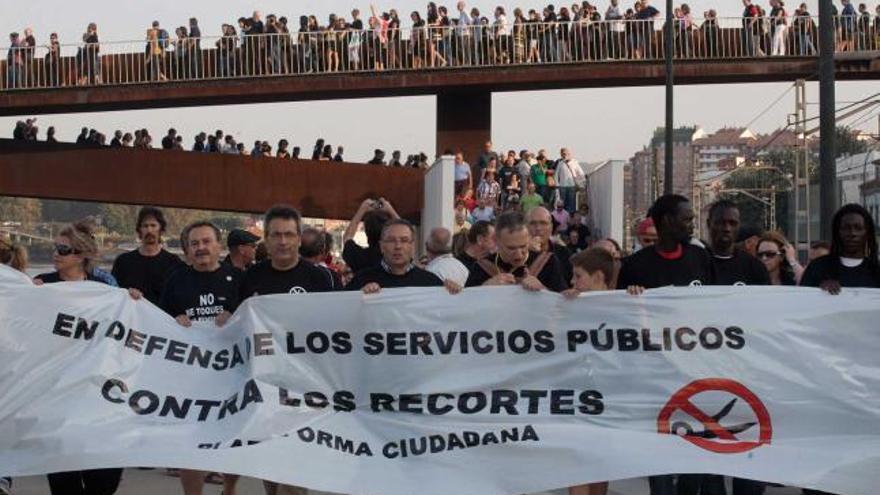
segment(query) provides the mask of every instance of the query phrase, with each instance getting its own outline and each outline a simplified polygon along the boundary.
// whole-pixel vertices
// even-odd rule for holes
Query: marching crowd
[[[154,81],[256,75],[455,66],[469,66],[613,59],[638,59],[662,55],[661,40],[655,34],[654,20],[661,16],[650,0],[638,0],[629,8],[620,5],[618,0],[611,0],[604,11],[587,1],[535,9],[497,7],[489,14],[458,0],[453,10],[430,1],[424,12],[410,12],[411,34],[403,35],[401,16],[395,8],[383,12],[371,5],[368,17],[353,8],[349,17],[332,13],[323,25],[315,15],[301,15],[296,27],[284,16],[256,12],[221,26],[221,35],[214,44],[216,54],[205,56],[202,46],[202,32],[196,17],[174,29],[173,36],[155,20],[148,26],[142,62],[139,66],[144,79]],[[8,88],[78,84],[101,84],[105,83],[97,23],[89,23],[73,64],[63,64],[58,33],[51,33],[44,58],[35,64],[37,40],[31,27],[11,34],[7,55],[6,82]],[[745,7],[736,54],[750,56],[815,54],[817,27],[804,3],[789,11],[782,0],[769,0],[769,11],[749,0],[742,0]],[[701,24],[696,21],[687,3],[674,8],[674,42],[677,56],[716,57],[735,53],[726,51],[715,9],[704,12]],[[838,51],[871,50],[880,46],[880,5],[872,12],[864,2],[856,6],[849,0],[841,0],[841,9],[835,8],[835,27]]]
[[[615,240],[602,239],[585,246],[582,220],[572,214],[565,226],[542,205],[523,212],[514,209],[500,214],[493,220],[479,219],[457,233],[431,225],[423,259],[418,258],[415,227],[399,217],[392,204],[381,198],[364,200],[343,235],[343,270],[331,260],[332,237],[315,228],[303,228],[301,216],[292,206],[276,205],[264,214],[262,239],[250,232],[235,229],[225,237],[229,255],[221,259],[222,243],[220,228],[204,220],[188,225],[181,234],[183,259],[164,249],[166,222],[163,212],[151,206],[140,209],[135,225],[141,246],[117,257],[109,273],[94,266],[99,251],[89,223],[76,223],[61,230],[55,240],[54,271],[35,276],[35,284],[89,280],[126,288],[133,299],[145,299],[163,309],[184,328],[196,321],[211,321],[222,327],[243,300],[257,295],[355,290],[368,294],[391,288],[437,286],[465,298],[468,286],[517,285],[528,291],[555,291],[574,301],[585,291],[624,289],[635,296],[653,287],[707,285],[797,285],[820,288],[834,295],[850,287],[880,287],[880,271],[873,217],[861,206],[849,203],[834,215],[831,243],[812,245],[809,263],[803,268],[792,246],[776,231],[740,239],[740,213],[735,203],[722,199],[711,206],[707,223],[709,238],[702,241],[693,238],[694,214],[689,200],[677,195],[664,195],[655,202],[648,217],[638,224],[638,248],[626,257]],[[114,493],[122,474],[121,468],[49,474],[52,494]],[[725,494],[721,476],[684,474],[650,477],[651,494]],[[0,243],[0,261],[22,271],[27,266],[26,251],[2,239]],[[201,494],[206,473],[183,470],[179,471],[185,495]],[[734,495],[763,493],[763,483],[734,479]],[[607,491],[607,483],[572,487],[572,494],[601,494]],[[267,493],[302,493],[302,489],[266,483]],[[235,494],[236,476],[223,476],[224,494]],[[363,223],[368,245],[360,246],[353,238]],[[453,252],[454,237],[465,238],[460,250]]]

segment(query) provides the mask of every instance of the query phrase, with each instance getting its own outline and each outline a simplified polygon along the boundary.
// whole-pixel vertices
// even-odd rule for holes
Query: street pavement
[[[178,478],[165,474],[165,470],[160,469],[152,470],[128,469],[124,472],[122,484],[116,494],[121,495],[175,495],[182,494]],[[13,487],[13,495],[46,495],[50,492],[44,476],[29,476],[15,479]],[[610,491],[610,495],[648,495],[647,479],[632,479],[613,482]],[[261,481],[250,478],[241,478],[237,495],[264,495]],[[800,495],[800,490],[791,488],[778,488],[772,487],[767,489],[765,495]],[[214,485],[206,485],[204,495],[221,495],[221,487]],[[566,490],[555,490],[533,495],[566,495]],[[324,492],[310,491],[308,495],[332,495]]]

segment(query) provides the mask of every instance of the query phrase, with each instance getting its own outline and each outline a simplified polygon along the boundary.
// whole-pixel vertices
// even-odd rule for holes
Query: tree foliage
[[[29,228],[41,221],[42,217],[42,205],[41,200],[28,198],[0,197],[0,222],[4,222],[8,221],[15,222],[20,222],[24,227]]]

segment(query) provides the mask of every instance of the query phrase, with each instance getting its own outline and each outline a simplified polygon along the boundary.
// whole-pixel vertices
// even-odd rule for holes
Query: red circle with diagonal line
[[[682,438],[699,447],[716,453],[735,454],[749,451],[771,442],[772,436],[772,425],[768,410],[757,396],[742,384],[731,379],[711,378],[694,381],[677,391],[662,409],[657,419],[658,433],[674,434],[670,425],[670,420],[674,412],[680,410],[702,423],[703,427],[715,435],[718,439],[711,439],[690,435],[683,435]],[[757,441],[742,441],[737,439],[735,435],[720,425],[718,421],[692,403],[690,398],[702,392],[725,392],[731,394],[744,401],[751,408],[758,420],[759,432]]]

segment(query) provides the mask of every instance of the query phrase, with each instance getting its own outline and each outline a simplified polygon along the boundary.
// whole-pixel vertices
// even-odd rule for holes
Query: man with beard
[[[167,224],[163,212],[158,208],[147,206],[140,209],[137,216],[136,231],[141,244],[138,249],[119,255],[114,262],[112,272],[120,287],[137,291],[152,303],[158,305],[161,300],[162,291],[169,276],[178,268],[183,265],[181,259],[163,248],[162,236],[165,232]]]
[[[546,289],[556,292],[561,292],[567,288],[562,269],[558,259],[549,250],[539,251],[531,249],[533,242],[523,216],[520,212],[508,212],[500,216],[496,225],[496,240],[497,252],[494,257],[481,259],[472,265],[467,282],[468,287],[484,285],[510,285],[519,284],[528,290],[536,291]]]
[[[549,252],[554,255],[561,267],[566,287],[568,283],[572,278],[573,273],[570,258],[572,253],[567,247],[554,241],[551,238],[553,230],[553,223],[552,216],[548,210],[543,207],[537,207],[529,211],[527,218],[529,235],[530,235],[534,244],[531,248],[539,252]]]
[[[740,224],[740,213],[736,204],[728,200],[719,200],[710,206],[707,223],[710,236],[710,251],[713,260],[716,277],[714,281],[714,285],[769,285],[770,281],[766,267],[756,258],[736,247],[735,242],[738,236]]]

